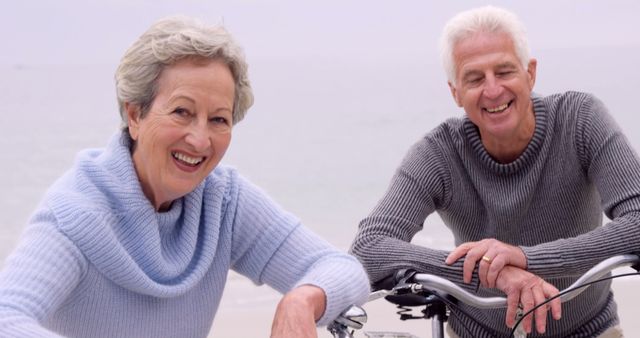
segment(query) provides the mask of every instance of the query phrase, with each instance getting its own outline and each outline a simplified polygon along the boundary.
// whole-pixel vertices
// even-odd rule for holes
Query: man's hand
[[[494,239],[485,239],[480,241],[463,243],[452,251],[448,256],[445,263],[450,265],[459,259],[465,257],[463,265],[463,280],[466,284],[471,282],[473,272],[477,264],[479,264],[478,275],[482,286],[490,288],[496,287],[496,280],[502,269],[506,266],[511,265],[525,270],[527,266],[527,260],[522,250],[518,247],[510,245]]]
[[[511,328],[515,325],[515,319],[519,305],[521,303],[524,313],[559,293],[558,289],[537,276],[517,267],[509,266],[505,266],[501,271],[496,281],[496,287],[505,293],[507,297],[507,302],[506,325]],[[548,310],[550,307],[553,319],[558,320],[561,318],[561,303],[560,298],[556,298],[548,304],[540,307],[522,321],[523,328],[529,334],[532,330],[532,318],[535,316],[536,331],[541,334],[545,332]]]
[[[323,290],[315,286],[309,285],[302,285],[290,291],[283,296],[277,307],[272,325],[271,334],[271,338],[279,338],[290,337],[292,338],[301,337],[305,338],[310,337],[317,338],[316,322],[324,313],[326,305],[326,296]]]

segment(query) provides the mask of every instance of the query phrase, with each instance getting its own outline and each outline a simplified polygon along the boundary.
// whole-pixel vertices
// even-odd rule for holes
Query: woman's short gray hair
[[[157,93],[157,79],[165,67],[181,59],[189,57],[200,57],[211,59],[221,60],[227,64],[233,76],[235,84],[235,94],[233,112],[233,123],[235,124],[244,118],[247,111],[253,103],[253,96],[251,87],[248,77],[248,67],[241,48],[236,43],[223,26],[208,26],[194,19],[182,16],[178,16],[162,19],[153,24],[125,53],[115,74],[117,96],[123,130],[128,130],[127,115],[125,107],[126,102],[140,106],[140,118],[145,118]]]
[[[510,37],[513,42],[515,50],[519,60],[526,69],[530,60],[530,52],[524,25],[515,14],[504,9],[491,6],[487,6],[467,11],[458,14],[448,21],[443,30],[440,42],[440,50],[443,65],[449,81],[455,85],[456,67],[453,57],[453,49],[457,43],[479,32],[484,32],[491,33],[496,32],[505,33]]]

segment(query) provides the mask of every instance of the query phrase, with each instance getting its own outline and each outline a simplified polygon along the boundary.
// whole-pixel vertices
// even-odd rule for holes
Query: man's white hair
[[[462,12],[458,14],[448,21],[443,30],[440,41],[440,49],[443,66],[447,75],[449,82],[455,85],[456,67],[453,57],[453,50],[457,43],[480,32],[491,33],[505,33],[511,38],[518,58],[525,69],[530,61],[530,52],[526,35],[526,30],[523,24],[514,13],[501,8],[490,6],[486,6]]]

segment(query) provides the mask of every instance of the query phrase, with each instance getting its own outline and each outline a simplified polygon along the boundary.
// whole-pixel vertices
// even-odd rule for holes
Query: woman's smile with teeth
[[[177,159],[190,165],[194,166],[198,164],[203,161],[204,157],[191,157],[181,153],[176,152],[172,152],[172,156]]]
[[[505,110],[509,105],[509,103],[505,103],[505,104],[492,108],[485,108],[486,110],[487,111],[491,113],[499,112]]]

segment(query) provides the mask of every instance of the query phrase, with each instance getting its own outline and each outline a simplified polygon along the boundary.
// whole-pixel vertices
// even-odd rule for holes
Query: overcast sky
[[[63,64],[116,64],[126,47],[154,21],[161,17],[176,14],[192,15],[208,22],[223,22],[245,48],[250,61],[254,59],[309,56],[335,58],[377,60],[390,58],[399,53],[421,56],[434,54],[438,35],[445,21],[453,14],[461,10],[489,3],[485,1],[351,1],[347,0],[301,1],[295,0],[287,1],[241,0],[233,1],[201,0],[170,1],[162,0],[112,0],[108,1],[82,0],[22,0],[5,2],[0,13],[0,35],[4,45],[0,54],[0,65]],[[527,25],[533,49],[581,46],[601,46],[640,43],[640,1],[619,1],[588,0],[584,1],[541,0],[535,1],[494,1],[493,4],[503,6],[516,12]]]

